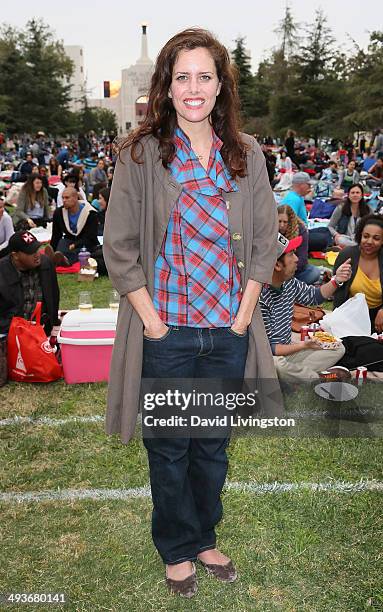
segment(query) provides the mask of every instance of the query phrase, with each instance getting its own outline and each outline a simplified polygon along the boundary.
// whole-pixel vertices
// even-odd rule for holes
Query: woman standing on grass
[[[106,219],[104,237],[104,253],[109,275],[121,298],[108,394],[107,433],[121,432],[122,442],[128,442],[135,430],[141,378],[225,378],[227,374],[240,381],[243,377],[275,379],[276,375],[260,312],[257,305],[262,283],[270,282],[276,257],[277,214],[262,153],[254,138],[239,133],[237,126],[238,94],[228,52],[208,31],[190,28],[174,36],[160,52],[152,79],[147,114],[143,125],[123,142],[116,166]],[[216,548],[215,527],[222,515],[221,492],[227,472],[226,439],[146,438],[144,442],[148,453],[153,504],[152,532],[154,543],[166,566],[166,579],[170,590],[189,598],[198,591],[194,562],[198,559],[219,581],[232,582],[237,576],[232,561]]]

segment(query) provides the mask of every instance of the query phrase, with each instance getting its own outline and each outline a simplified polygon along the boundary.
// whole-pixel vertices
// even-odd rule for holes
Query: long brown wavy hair
[[[280,205],[277,209],[278,214],[282,213],[287,215],[288,220],[288,224],[287,229],[284,235],[289,240],[296,237],[300,235],[300,227],[305,225],[298,217],[292,208],[288,205]]]
[[[241,140],[239,132],[239,109],[240,105],[237,86],[237,71],[234,65],[230,63],[230,59],[227,49],[208,31],[197,28],[189,28],[177,34],[168,41],[158,55],[150,86],[147,113],[142,125],[125,139],[121,142],[120,151],[131,146],[132,159],[137,163],[142,163],[142,153],[143,149],[141,139],[145,136],[150,134],[158,139],[160,155],[165,169],[175,156],[175,146],[173,142],[173,136],[177,123],[176,114],[172,101],[167,95],[171,84],[174,65],[181,50],[192,50],[199,47],[206,48],[210,52],[215,64],[218,78],[221,84],[221,90],[211,114],[211,121],[213,129],[223,143],[221,154],[228,170],[233,178],[246,176],[246,146]]]
[[[43,184],[42,177],[37,174],[31,174],[28,178],[25,184],[23,185],[22,189],[26,194],[26,198],[28,203],[27,210],[31,210],[37,202],[41,208],[44,204],[44,192],[45,190]],[[34,182],[36,179],[40,180],[42,184],[42,189],[37,193],[34,188]]]
[[[349,187],[348,193],[354,188],[358,188],[361,193],[361,199],[359,203],[359,216],[362,217],[372,212],[369,206],[366,202],[364,198],[364,190],[363,186],[359,183],[354,183]],[[342,207],[342,215],[350,217],[352,216],[351,201],[348,194]]]

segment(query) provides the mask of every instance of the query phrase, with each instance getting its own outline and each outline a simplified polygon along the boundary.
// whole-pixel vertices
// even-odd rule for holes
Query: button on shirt
[[[231,179],[220,154],[222,142],[213,132],[213,141],[207,170],[205,170],[191,147],[189,139],[181,129],[177,128],[175,134],[176,156],[168,166],[172,176],[183,188],[181,193],[173,209],[160,252],[155,264],[154,292],[153,303],[160,317],[166,324],[196,327],[229,327],[233,322],[238,310],[241,298],[240,276],[233,251],[229,234],[227,204],[221,192],[239,191],[235,181]]]

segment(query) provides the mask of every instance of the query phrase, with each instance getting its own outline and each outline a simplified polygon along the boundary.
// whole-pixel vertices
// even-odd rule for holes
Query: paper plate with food
[[[317,331],[312,333],[309,332],[309,337],[315,340],[320,344],[322,349],[327,350],[334,350],[340,347],[342,343],[340,339],[327,332],[323,331]]]

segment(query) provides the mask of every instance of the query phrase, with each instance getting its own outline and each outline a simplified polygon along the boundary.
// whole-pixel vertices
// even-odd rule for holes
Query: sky
[[[165,42],[175,33],[187,27],[198,26],[212,30],[224,45],[232,48],[238,35],[246,37],[246,46],[250,51],[254,71],[259,62],[278,41],[274,31],[284,14],[286,0],[197,0],[190,2],[170,0],[152,0],[131,2],[127,0],[83,0],[75,2],[71,0],[64,2],[18,0],[16,4],[9,2],[2,2],[1,22],[22,28],[30,18],[42,18],[51,28],[56,38],[63,40],[64,44],[83,46],[89,98],[101,97],[103,80],[119,80],[122,69],[134,64],[140,54],[141,22],[148,23],[148,37],[149,55],[153,61]],[[316,8],[323,8],[338,44],[343,45],[345,50],[352,48],[351,38],[364,48],[368,44],[369,32],[382,28],[381,0],[370,0],[365,4],[357,0],[289,0],[288,4],[296,21],[302,24],[313,22]]]

